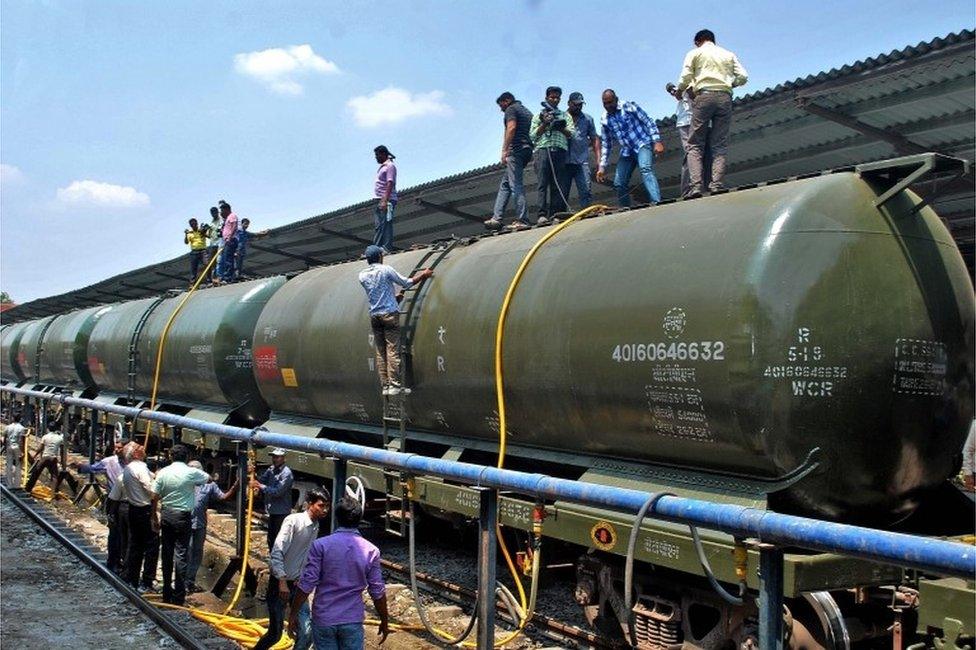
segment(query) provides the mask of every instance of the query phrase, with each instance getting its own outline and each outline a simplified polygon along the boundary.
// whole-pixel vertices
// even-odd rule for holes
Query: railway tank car
[[[167,334],[157,390],[159,402],[172,401],[176,403],[217,405],[225,412],[233,412],[242,424],[254,426],[267,418],[267,409],[257,392],[251,369],[251,341],[256,321],[268,299],[285,281],[282,276],[210,289],[195,293],[189,298]],[[157,353],[166,325],[183,295],[161,299],[148,299],[119,304],[96,324],[90,335],[87,354],[88,368],[99,392],[148,398],[152,395]],[[130,382],[130,364],[137,369]],[[128,351],[133,343],[136,351],[134,356]]]
[[[853,173],[839,173],[581,221],[543,246],[517,288],[506,327],[504,362],[511,444],[570,453],[584,467],[602,459],[691,468],[731,476],[773,479],[797,469],[815,448],[820,469],[792,485],[785,497],[788,509],[846,521],[895,521],[911,511],[924,491],[941,484],[958,470],[958,453],[973,414],[973,289],[955,243],[934,212],[907,190],[878,208],[874,203],[883,190]],[[410,427],[444,436],[498,441],[493,374],[494,328],[505,291],[526,251],[545,233],[538,230],[482,240],[450,251],[439,263],[434,280],[419,293],[411,361]],[[286,283],[270,300],[255,328],[255,378],[271,411],[378,426],[383,408],[372,358],[365,302],[357,280],[362,261],[311,270]],[[426,253],[414,250],[386,260],[406,274]]]

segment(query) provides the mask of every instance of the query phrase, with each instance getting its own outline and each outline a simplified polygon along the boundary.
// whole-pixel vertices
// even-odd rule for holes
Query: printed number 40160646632
[[[640,343],[617,344],[611,354],[612,360],[619,363],[653,361],[685,360],[720,361],[725,359],[725,343],[721,341],[702,341],[698,342]]]

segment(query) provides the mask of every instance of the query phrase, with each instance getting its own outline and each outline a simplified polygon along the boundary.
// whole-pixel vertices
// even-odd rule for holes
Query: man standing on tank
[[[199,227],[197,219],[191,218],[189,221],[189,228],[184,230],[184,243],[190,246],[189,258],[191,274],[190,281],[191,285],[196,282],[200,274],[200,270],[206,266],[206,232]]]
[[[162,544],[161,554],[163,577],[163,602],[182,606],[185,602],[186,584],[187,555],[192,529],[192,513],[194,508],[196,487],[207,483],[210,477],[204,471],[187,466],[188,450],[183,444],[177,444],[172,447],[170,454],[172,461],[169,465],[159,470],[152,484],[153,517],[158,504]]]
[[[530,135],[530,126],[534,115],[511,93],[505,91],[495,101],[503,113],[504,133],[501,155],[501,162],[505,168],[496,197],[492,217],[485,222],[485,227],[491,230],[499,230],[502,226],[502,219],[510,198],[514,197],[515,202],[516,216],[513,226],[530,226],[524,183],[524,170],[532,158],[533,147]]]
[[[410,288],[433,276],[432,269],[423,269],[410,279],[401,275],[392,267],[382,263],[384,251],[379,246],[371,245],[366,248],[365,257],[369,265],[367,269],[360,272],[358,278],[367,295],[377,370],[384,396],[389,396],[410,393],[410,389],[403,386],[400,379],[399,336],[399,310],[394,285]]]
[[[703,167],[706,144],[710,149],[712,158],[710,192],[724,191],[724,178],[729,135],[732,116],[732,89],[745,84],[748,79],[746,70],[739,62],[735,54],[716,45],[714,33],[706,28],[696,33],[694,39],[695,48],[687,53],[676,88],[677,93],[683,93],[686,88],[692,88],[692,119],[688,142],[688,165],[690,181],[689,198],[701,197],[703,189]]]
[[[654,170],[654,155],[663,153],[664,147],[656,124],[636,102],[620,102],[614,90],[606,89],[601,96],[605,111],[601,121],[601,148],[598,170],[596,176],[598,182],[604,182],[612,148],[616,141],[621,149],[613,182],[620,207],[630,207],[631,203],[629,187],[630,178],[635,168],[638,167],[651,204],[660,202],[661,194]]]
[[[565,200],[569,185],[566,164],[570,140],[573,136],[575,129],[572,118],[558,108],[562,91],[558,86],[551,86],[546,89],[545,100],[542,104],[542,110],[534,116],[530,128],[530,134],[536,150],[534,163],[538,181],[538,225],[545,225],[550,223],[554,215],[567,209]]]
[[[569,144],[569,152],[566,167],[568,180],[566,184],[566,196],[567,200],[573,182],[575,182],[581,208],[587,208],[592,201],[589,156],[592,148],[594,160],[598,161],[600,152],[600,142],[594,121],[591,116],[583,112],[584,99],[582,93],[574,92],[569,95],[568,106],[568,113],[573,118],[574,132]]]
[[[253,479],[250,483],[251,488],[259,491],[264,496],[266,513],[268,517],[268,547],[270,552],[273,548],[276,537],[286,516],[292,512],[292,497],[291,492],[294,481],[293,473],[285,463],[285,450],[281,448],[274,448],[270,453],[272,465],[264,471],[258,479]]]
[[[207,256],[207,265],[219,255],[220,245],[222,241],[222,228],[223,224],[219,213],[218,206],[210,207],[211,221],[205,226],[208,239]],[[208,280],[213,281],[214,277],[220,277],[217,274],[217,261],[214,264],[209,266]]]
[[[374,233],[373,244],[381,247],[387,252],[391,252],[393,248],[393,223],[395,207],[397,202],[396,182],[397,174],[397,168],[393,161],[395,157],[385,145],[379,145],[374,150],[375,160],[380,165],[377,171],[375,182],[374,192],[377,202],[374,208]]]
[[[235,259],[238,241],[236,236],[238,228],[238,217],[232,210],[229,204],[222,202],[220,206],[220,214],[223,219],[221,256],[219,262],[220,283],[228,283],[233,281],[235,269]]]

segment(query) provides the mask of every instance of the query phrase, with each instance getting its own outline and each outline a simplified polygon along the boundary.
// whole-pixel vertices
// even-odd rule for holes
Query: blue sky
[[[19,302],[61,293],[183,252],[182,231],[189,216],[203,217],[221,197],[262,230],[368,198],[375,169],[371,148],[383,142],[397,155],[401,188],[496,161],[500,146],[501,120],[493,99],[507,89],[534,108],[549,83],[585,93],[592,113],[599,113],[598,93],[608,85],[660,118],[673,112],[673,103],[661,88],[677,74],[694,32],[705,25],[716,32],[719,44],[735,51],[751,75],[745,93],[974,26],[973,0],[942,0],[936,5],[908,1],[738,2],[473,2],[145,2],[0,0],[0,287]]]

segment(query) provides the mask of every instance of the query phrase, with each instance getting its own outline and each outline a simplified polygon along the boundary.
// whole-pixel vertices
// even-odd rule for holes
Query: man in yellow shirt
[[[748,78],[746,70],[739,62],[735,54],[716,45],[713,32],[704,28],[695,34],[694,40],[695,48],[686,55],[676,91],[680,95],[687,88],[692,89],[692,119],[688,142],[687,158],[690,183],[688,198],[700,197],[703,190],[703,157],[706,143],[711,150],[712,158],[710,192],[725,190],[723,182],[732,112],[732,89],[745,84]]]
[[[206,261],[206,255],[207,239],[205,231],[199,229],[198,222],[194,217],[189,220],[190,228],[185,230],[184,242],[190,246],[189,258],[191,273],[191,285],[199,277],[200,271]]]

